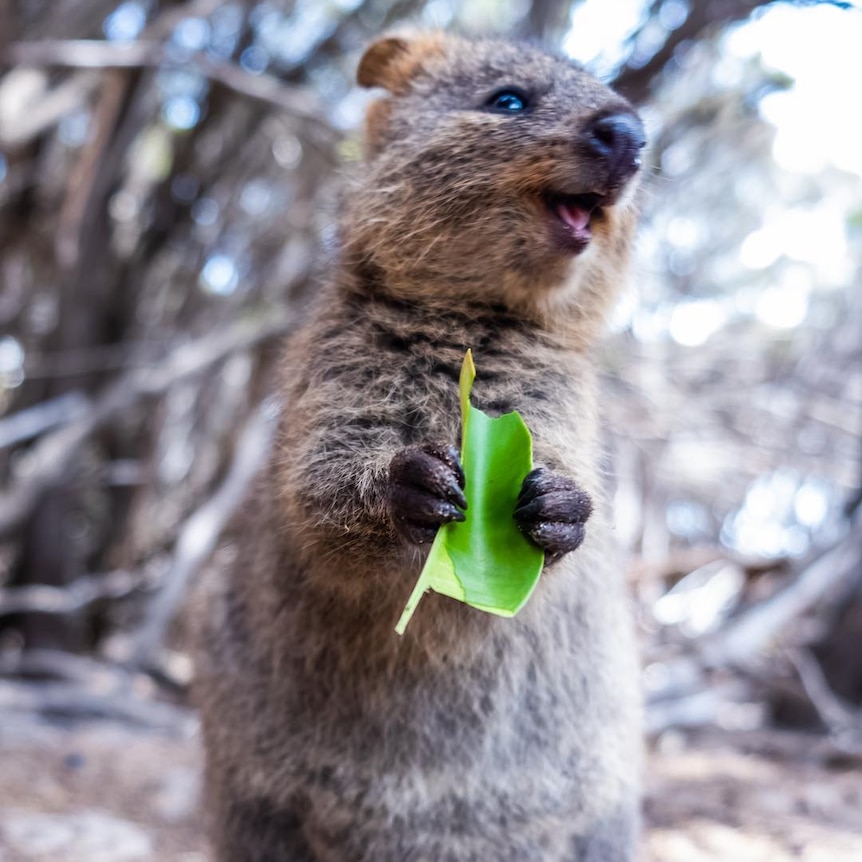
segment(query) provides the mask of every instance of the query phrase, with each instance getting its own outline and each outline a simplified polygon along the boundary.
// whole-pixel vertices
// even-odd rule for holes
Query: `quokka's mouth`
[[[555,231],[562,243],[576,253],[583,251],[592,239],[592,227],[595,221],[603,216],[603,207],[610,202],[609,197],[596,193],[568,194],[551,192],[544,195],[545,205],[557,224],[558,230]]]

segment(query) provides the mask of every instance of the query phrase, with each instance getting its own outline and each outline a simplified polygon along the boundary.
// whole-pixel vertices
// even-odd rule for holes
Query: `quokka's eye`
[[[498,113],[523,113],[530,107],[528,98],[526,94],[519,90],[514,88],[507,88],[494,93],[486,102],[486,107]]]

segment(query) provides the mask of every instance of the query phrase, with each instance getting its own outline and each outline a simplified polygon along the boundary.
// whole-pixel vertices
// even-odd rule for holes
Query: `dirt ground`
[[[73,730],[26,726],[0,728],[0,862],[209,862],[198,812],[201,754],[195,733],[181,739],[139,733],[110,723],[95,723]],[[646,815],[648,828],[642,862],[859,862],[862,858],[862,774],[858,762],[829,765],[805,754],[809,740],[813,751],[815,738],[773,736],[774,745],[752,746],[750,739],[712,732],[694,737],[668,736],[650,755]]]
[[[744,735],[712,733],[662,746],[651,754],[645,812],[648,826],[644,862],[806,862],[859,862],[862,858],[862,771],[858,761],[828,764],[809,756],[817,741],[802,735],[765,734],[753,741]]]

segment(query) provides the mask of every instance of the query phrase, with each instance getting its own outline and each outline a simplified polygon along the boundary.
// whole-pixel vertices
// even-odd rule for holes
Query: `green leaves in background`
[[[424,567],[396,627],[397,634],[403,634],[423,594],[430,589],[490,613],[511,618],[526,602],[536,585],[544,563],[544,553],[519,531],[513,515],[523,480],[532,468],[532,436],[517,411],[493,419],[470,404],[470,394],[476,374],[472,353],[468,350],[463,363],[460,378],[462,425],[461,459],[465,477],[465,494],[468,504],[465,521],[446,524],[438,532]]]

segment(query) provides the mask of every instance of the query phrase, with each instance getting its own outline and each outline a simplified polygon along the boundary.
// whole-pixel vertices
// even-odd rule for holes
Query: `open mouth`
[[[561,229],[556,231],[565,245],[570,246],[576,253],[585,249],[592,237],[592,224],[603,215],[602,207],[609,199],[597,193],[571,194],[548,193],[544,195],[545,205]]]

